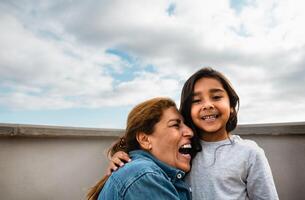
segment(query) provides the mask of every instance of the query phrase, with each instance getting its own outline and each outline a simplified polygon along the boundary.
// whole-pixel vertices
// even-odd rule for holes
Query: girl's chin
[[[220,129],[221,131],[221,127],[215,124],[216,125],[205,125],[200,127],[201,130],[203,130],[203,132],[208,133],[214,133],[219,131]]]

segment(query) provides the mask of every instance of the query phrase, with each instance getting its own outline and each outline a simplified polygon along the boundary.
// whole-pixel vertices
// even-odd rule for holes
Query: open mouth
[[[217,119],[219,115],[217,114],[213,114],[215,115],[206,115],[201,117],[202,120],[211,121],[216,120]]]
[[[179,149],[179,152],[182,154],[190,154],[191,152],[192,147],[191,144],[186,144],[182,145]]]

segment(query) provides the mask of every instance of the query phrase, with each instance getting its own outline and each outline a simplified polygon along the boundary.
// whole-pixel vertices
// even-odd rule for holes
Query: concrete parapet
[[[123,134],[123,130],[119,129],[102,129],[70,127],[29,125],[15,124],[0,124],[0,199],[12,200],[19,199],[39,200],[44,199],[54,200],[85,199],[85,195],[89,187],[102,177],[107,164],[106,151],[110,146],[119,136]],[[302,199],[305,195],[304,187],[305,183],[305,122],[297,123],[262,124],[246,125],[240,125],[233,133],[238,134],[244,138],[248,138],[254,140],[264,149],[271,166],[278,191],[281,200],[286,200]]]

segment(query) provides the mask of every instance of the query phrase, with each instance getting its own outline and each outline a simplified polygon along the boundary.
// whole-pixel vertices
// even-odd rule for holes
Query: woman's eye
[[[179,128],[181,126],[178,124],[173,124],[172,127]]]

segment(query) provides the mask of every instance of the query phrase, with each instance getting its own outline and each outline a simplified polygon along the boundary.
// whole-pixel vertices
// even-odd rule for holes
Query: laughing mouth
[[[182,154],[190,154],[191,153],[192,145],[190,144],[186,144],[182,145],[179,149],[179,152]]]
[[[201,117],[202,120],[211,121],[216,119],[216,117],[217,119],[219,115],[215,114],[216,115],[206,115]]]

